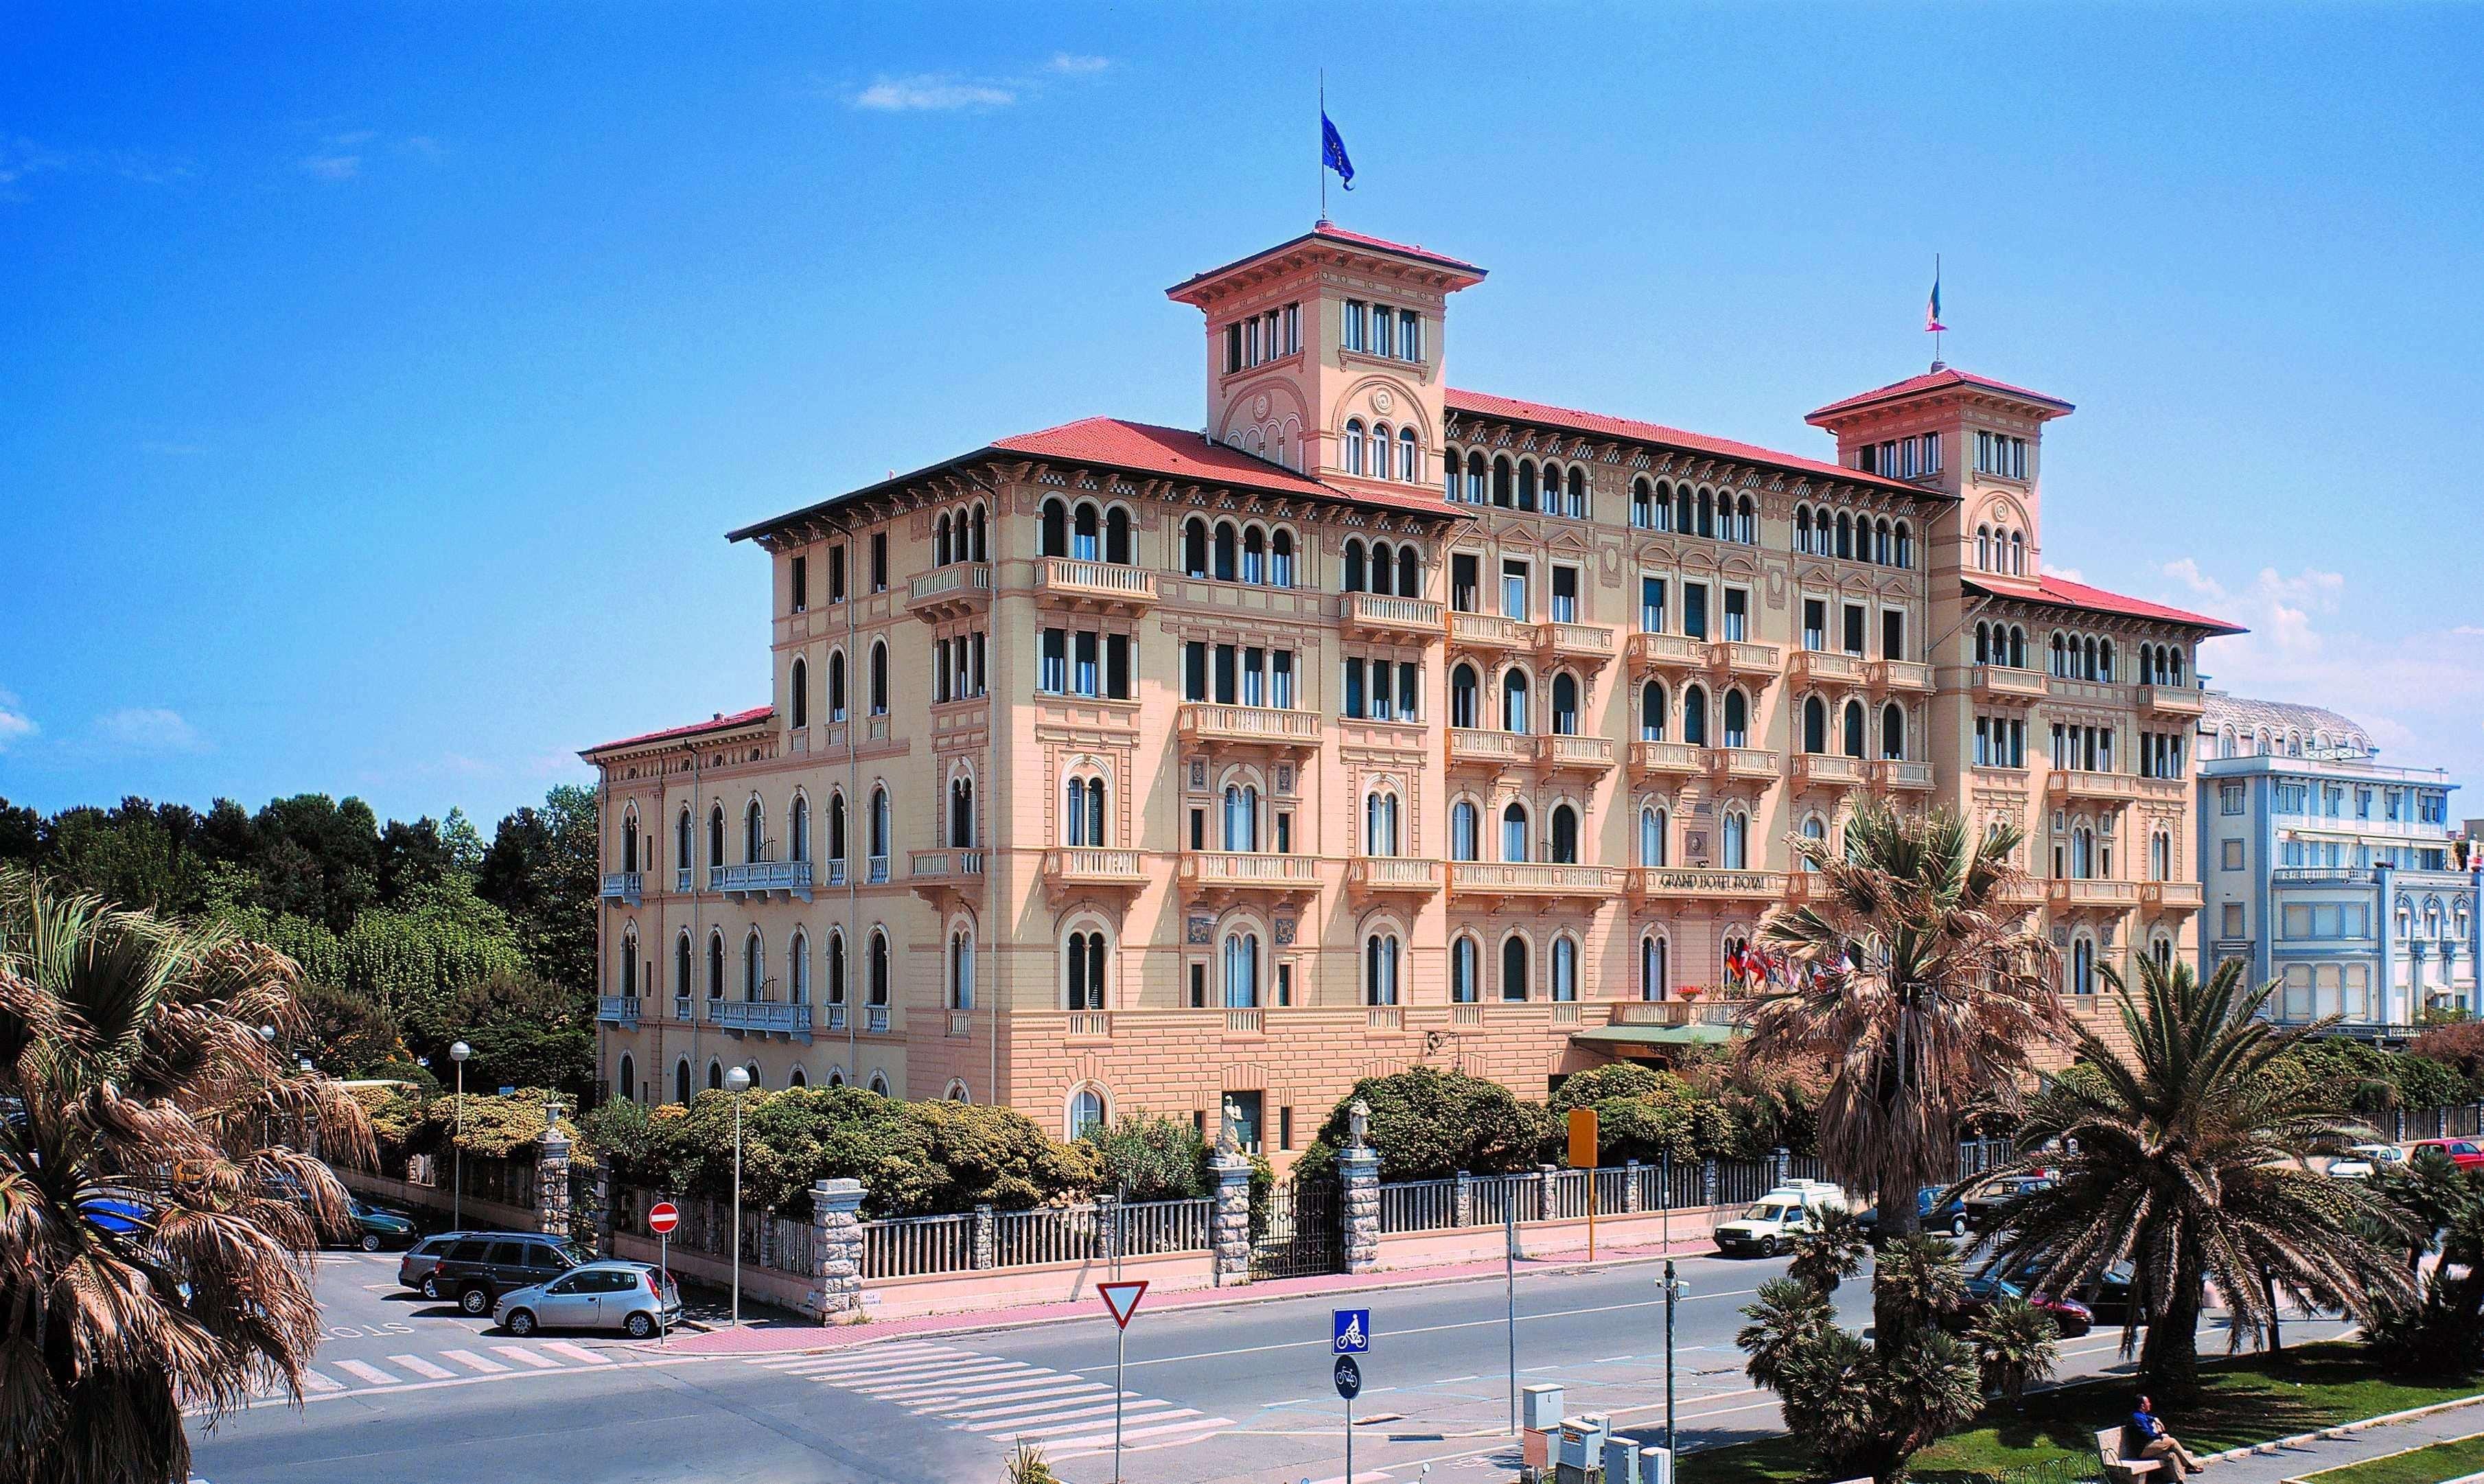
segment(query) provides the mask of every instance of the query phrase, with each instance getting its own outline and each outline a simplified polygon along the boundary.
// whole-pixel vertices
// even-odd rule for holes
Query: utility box
[[[1641,1445],[1627,1437],[1611,1437],[1605,1442],[1604,1470],[1601,1484],[1673,1484],[1671,1455],[1664,1448]]]
[[[1556,1384],[1530,1384],[1522,1389],[1522,1423],[1525,1428],[1550,1432],[1559,1427],[1563,1415],[1563,1388]]]
[[[1557,1484],[1603,1484],[1606,1445],[1609,1436],[1606,1417],[1600,1415],[1588,1415],[1578,1417],[1562,1419],[1558,1434],[1554,1476]]]

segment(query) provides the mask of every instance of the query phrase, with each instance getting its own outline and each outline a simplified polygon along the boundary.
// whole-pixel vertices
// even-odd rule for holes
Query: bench
[[[2120,1424],[2098,1431],[2095,1435],[2095,1444],[2105,1484],[2140,1484],[2162,1471],[2163,1461],[2149,1459],[2126,1460],[2120,1455],[2124,1431]]]

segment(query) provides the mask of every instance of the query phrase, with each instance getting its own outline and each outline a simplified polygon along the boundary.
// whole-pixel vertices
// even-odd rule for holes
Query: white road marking
[[[547,1341],[543,1348],[585,1364],[596,1365],[607,1365],[614,1363],[610,1358],[570,1342],[560,1341]]]
[[[1011,1436],[1041,1437],[1048,1434],[1083,1431],[1094,1427],[1114,1412],[1113,1403],[1109,1402],[1071,1408],[1032,1417],[971,1424],[965,1430],[977,1432],[1002,1432]],[[1123,1407],[1124,1421],[1197,1415],[1195,1410],[1174,1411],[1167,1402],[1152,1400],[1124,1401]]]
[[[557,1368],[558,1363],[524,1347],[509,1345],[497,1345],[492,1347],[495,1353],[518,1362],[522,1364],[538,1369]]]
[[[508,1371],[510,1367],[499,1362],[493,1361],[467,1349],[452,1349],[442,1352],[443,1357],[484,1374],[502,1373]]]
[[[912,1342],[852,1350],[843,1350],[823,1355],[801,1354],[790,1356],[746,1358],[745,1363],[797,1374],[845,1369],[930,1356],[952,1356],[963,1353],[953,1348],[923,1342]]]
[[[1467,1375],[1441,1379],[1426,1384],[1434,1386],[1444,1386],[1480,1379],[1479,1375]]]
[[[453,1372],[427,1360],[412,1355],[392,1355],[387,1358],[392,1363],[427,1379],[442,1379],[453,1376]]]
[[[882,1399],[897,1401],[918,1411],[952,1403],[994,1399],[994,1393],[1022,1394],[1028,1383],[1041,1383],[1061,1379],[1060,1373],[1039,1368],[1020,1373],[977,1380],[967,1385],[949,1385],[919,1389],[909,1394],[891,1393]]]
[[[347,1360],[331,1363],[338,1369],[375,1386],[392,1386],[397,1384],[401,1378],[386,1370],[360,1361]]]
[[[303,1374],[303,1389],[306,1393],[331,1393],[345,1390],[343,1385],[316,1370],[306,1368]]]
[[[1316,1339],[1238,1347],[1217,1351],[1150,1358],[1125,1363],[1130,1366],[1155,1365],[1303,1348],[1317,1348]],[[1521,1324],[1549,1320],[1662,1307],[1664,1300],[1659,1299],[1518,1315]],[[1450,1332],[1473,1328],[1503,1328],[1507,1322],[1504,1317],[1373,1332],[1373,1338]],[[1677,1302],[1683,1304],[1709,1302],[1757,1294],[1757,1288],[1696,1294]]]
[[[847,1382],[844,1389],[874,1397],[902,1402],[909,1398],[932,1394],[954,1386],[1009,1375],[1021,1375],[1034,1369],[1019,1363],[995,1361],[972,1364],[959,1364],[938,1374],[919,1374],[889,1382]]]
[[[1199,1417],[1193,1409],[1182,1409],[1174,1413],[1153,1414],[1155,1417],[1190,1417],[1192,1420],[1131,1429],[1125,1426],[1120,1434],[1123,1439],[1142,1438],[1178,1432],[1196,1432],[1233,1425],[1229,1418]],[[1101,1433],[1075,1437],[1057,1437],[1049,1440],[1048,1446],[1066,1457],[1083,1450],[1093,1450],[1099,1446],[1108,1450],[1112,1445],[1114,1435],[1108,1430]]]
[[[994,1398],[983,1398],[958,1406],[947,1406],[930,1409],[926,1415],[954,1417],[972,1419],[1017,1414],[1062,1404],[1073,1396],[1111,1395],[1111,1389],[1092,1383],[1064,1378],[1058,1383],[1021,1389],[1012,1393],[1008,1405],[985,1405]],[[1047,1396],[1051,1400],[1030,1400]]]
[[[864,1366],[807,1373],[811,1378],[841,1386],[853,1386],[866,1383],[892,1384],[934,1378],[993,1358],[960,1355],[882,1366]]]

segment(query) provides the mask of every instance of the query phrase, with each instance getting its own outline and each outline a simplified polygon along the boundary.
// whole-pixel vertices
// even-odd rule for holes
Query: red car
[[[2407,1147],[2410,1162],[2429,1155],[2448,1158],[2457,1169],[2464,1170],[2484,1167],[2484,1143],[2469,1138],[2437,1138],[2412,1142]]]

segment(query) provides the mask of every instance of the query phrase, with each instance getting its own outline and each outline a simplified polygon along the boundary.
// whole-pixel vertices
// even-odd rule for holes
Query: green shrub
[[[1208,1193],[1205,1166],[1211,1150],[1192,1120],[1157,1115],[1128,1113],[1111,1124],[1090,1132],[1083,1141],[1094,1149],[1098,1169],[1098,1190],[1118,1191],[1126,1201],[1148,1201],[1200,1197]]]
[[[1369,1138],[1382,1159],[1378,1177],[1385,1182],[1446,1178],[1462,1171],[1478,1174],[1504,1173],[1531,1168],[1546,1136],[1549,1112],[1542,1104],[1524,1105],[1501,1084],[1424,1065],[1386,1076],[1363,1079],[1337,1103],[1301,1158],[1314,1169],[1330,1168],[1348,1136],[1350,1105],[1359,1097],[1369,1105]]]

